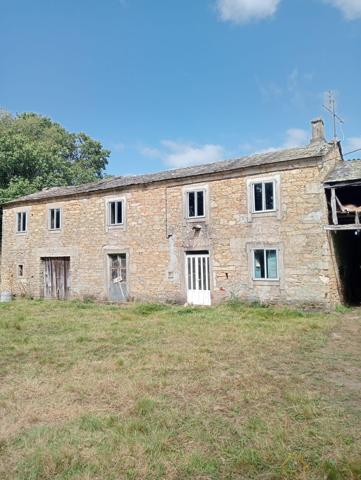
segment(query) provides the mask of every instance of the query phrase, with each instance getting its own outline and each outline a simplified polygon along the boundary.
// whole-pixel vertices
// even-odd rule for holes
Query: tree
[[[0,115],[0,204],[19,196],[29,194],[47,187],[75,185],[89,182],[103,178],[110,151],[103,148],[100,142],[94,140],[84,133],[70,133],[59,124],[46,117],[33,113],[24,113],[14,116],[4,110]]]

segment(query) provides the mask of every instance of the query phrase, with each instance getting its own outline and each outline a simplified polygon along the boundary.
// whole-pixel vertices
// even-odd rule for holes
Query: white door
[[[211,305],[210,277],[209,258],[209,254],[205,253],[193,253],[186,255],[187,292],[187,303],[195,305]]]

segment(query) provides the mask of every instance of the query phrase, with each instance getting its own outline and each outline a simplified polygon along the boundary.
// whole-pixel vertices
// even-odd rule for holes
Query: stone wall
[[[102,192],[82,197],[53,202],[49,201],[5,208],[3,221],[2,290],[10,290],[14,293],[41,297],[43,283],[41,257],[69,256],[71,260],[71,294],[74,298],[90,296],[102,300],[107,299],[107,254],[124,252],[128,254],[130,296],[137,299],[148,300],[186,302],[185,267],[185,251],[206,250],[210,251],[212,298],[215,303],[234,296],[245,300],[299,304],[334,304],[339,302],[336,273],[328,237],[323,227],[327,222],[327,207],[321,180],[340,157],[335,150],[323,162],[305,161],[297,165],[284,165],[283,169],[275,171],[270,167],[259,170],[249,170],[234,178],[210,176],[199,184],[161,183],[106,194]],[[273,214],[250,214],[249,181],[260,178],[274,178],[278,184],[279,208]],[[251,248],[259,247],[279,248],[280,281],[253,281]],[[207,215],[204,221],[188,221],[185,215],[185,197],[187,189],[198,185],[205,188],[207,199]],[[106,200],[123,197],[126,205],[126,220],[123,227],[108,229],[106,219]],[[62,228],[60,232],[48,231],[48,208],[62,207]],[[29,221],[27,234],[15,234],[15,212],[28,209]],[[17,264],[24,264],[24,278],[17,278]]]

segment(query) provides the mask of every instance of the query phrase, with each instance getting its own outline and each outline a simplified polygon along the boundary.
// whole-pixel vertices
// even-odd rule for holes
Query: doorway
[[[187,303],[195,305],[211,305],[210,274],[210,263],[209,252],[188,252],[186,255],[186,268],[187,290]]]
[[[338,266],[344,301],[347,305],[354,306],[361,306],[361,230],[344,230],[342,231],[333,232],[333,239]]]
[[[43,265],[44,284],[43,295],[45,299],[52,299],[65,300],[69,298],[70,290],[70,257],[47,257],[42,259]]]
[[[128,300],[128,294],[127,271],[127,256],[124,252],[119,254],[112,254],[108,255],[108,263],[109,273],[108,277],[109,285],[108,289],[109,299],[114,302],[124,302]]]

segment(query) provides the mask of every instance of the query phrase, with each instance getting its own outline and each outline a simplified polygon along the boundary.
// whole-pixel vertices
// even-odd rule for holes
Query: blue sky
[[[60,0],[0,0],[0,66],[0,106],[12,112],[33,111],[49,116],[73,131],[84,131],[112,150],[108,173],[120,175],[153,171],[243,155],[274,148],[303,144],[309,141],[309,121],[321,114],[326,119],[328,136],[332,136],[330,120],[322,108],[325,92],[331,88],[337,94],[338,112],[346,120],[341,133],[345,152],[361,147],[361,0]]]

